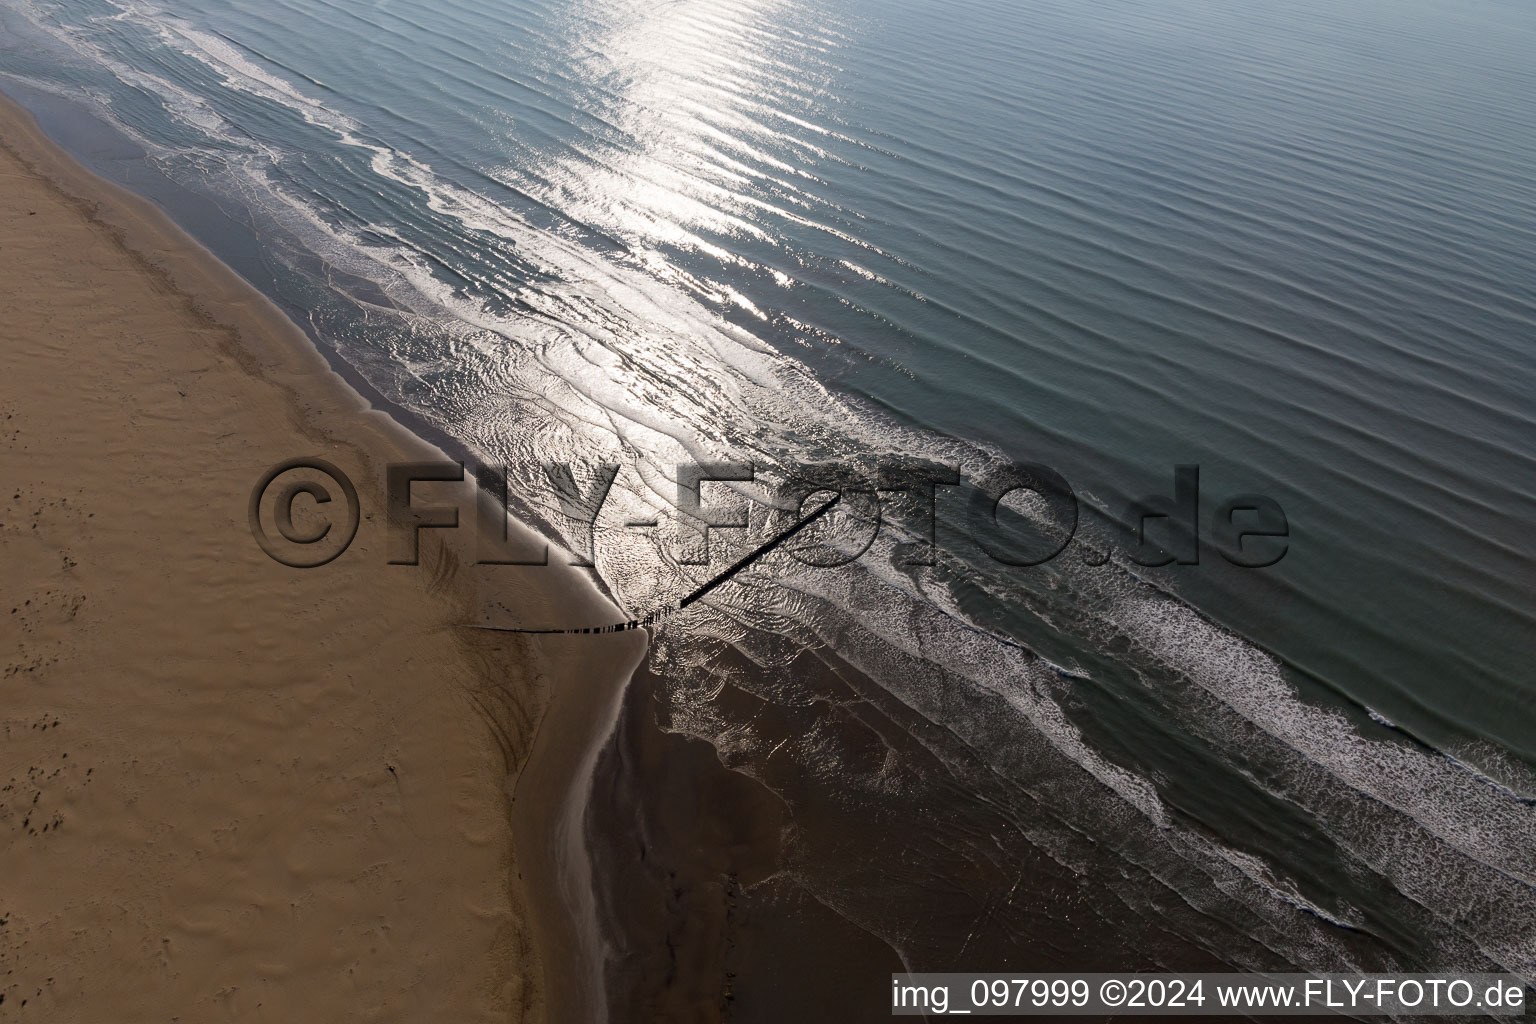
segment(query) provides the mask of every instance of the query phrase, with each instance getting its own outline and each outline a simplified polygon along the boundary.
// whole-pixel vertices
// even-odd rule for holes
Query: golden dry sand
[[[475,575],[443,530],[424,535],[421,567],[387,565],[381,467],[399,458],[442,458],[363,406],[272,307],[141,203],[98,183],[51,150],[22,115],[5,108],[0,133],[0,576],[0,1021],[501,1021],[545,1018],[546,993],[567,983],[556,964],[547,983],[535,947],[572,948],[545,882],[531,888],[545,921],[533,920],[518,880],[528,861],[556,871],[557,840],[533,835],[530,856],[514,857],[512,800],[533,830],[562,806],[580,751],[555,751],[540,764],[541,793],[511,784],[531,748],[552,681],[575,675],[598,704],[637,657],[643,638],[569,652],[462,628],[489,600],[547,611],[561,601],[600,606],[565,577],[535,589],[530,574]],[[253,484],[273,463],[309,454],[334,462],[356,481],[365,517],[353,547],[326,567],[296,571],[268,559],[250,537],[246,507]],[[579,747],[587,714],[570,707],[560,742]]]

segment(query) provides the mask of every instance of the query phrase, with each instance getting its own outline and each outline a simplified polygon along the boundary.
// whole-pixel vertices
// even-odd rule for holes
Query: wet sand
[[[851,666],[826,650],[771,667],[755,665],[722,646],[712,658],[712,710],[730,731],[724,757],[709,743],[678,733],[669,687],[690,686],[642,667],[627,689],[618,728],[603,749],[589,820],[601,904],[613,947],[607,978],[615,1021],[876,1021],[890,1019],[889,974],[902,971],[1234,971],[1223,956],[1169,932],[1158,916],[1121,900],[1124,881],[1107,862],[1102,871],[1074,871],[1039,847],[1002,840],[1016,827],[1000,815],[966,810],[953,793],[983,789],[987,768],[978,762],[958,778],[924,750],[943,737]],[[861,777],[893,762],[923,764],[892,782],[888,803],[861,786]],[[835,777],[819,778],[816,758],[779,752],[812,736]],[[1230,951],[1283,968],[1283,961],[1258,948],[1239,950],[1235,939]],[[963,828],[980,841],[970,847],[943,844]]]
[[[555,894],[564,856],[556,826],[643,636],[570,646],[464,627],[501,617],[612,616],[588,580],[568,569],[476,566],[471,531],[423,531],[419,566],[390,565],[383,502],[385,465],[444,457],[365,405],[276,309],[146,203],[93,177],[52,146],[19,108],[0,100],[0,343],[6,355],[0,382],[0,657],[0,1021],[214,1020],[558,1020],[586,976],[572,957],[579,921]],[[267,468],[299,456],[319,456],[347,473],[360,495],[361,523],[352,546],[325,567],[294,570],[267,557],[252,538],[246,503]],[[300,503],[300,528],[322,510]]]

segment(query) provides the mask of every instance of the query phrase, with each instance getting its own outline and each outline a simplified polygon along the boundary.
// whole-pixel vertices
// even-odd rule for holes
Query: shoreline
[[[510,906],[482,908],[500,937],[483,954],[494,963],[498,998],[531,1019],[570,1019],[556,1010],[581,1003],[562,954],[590,948],[557,899],[546,898],[560,887],[562,825],[612,723],[625,683],[646,649],[642,638],[577,647],[452,629],[453,621],[476,621],[494,603],[534,617],[560,608],[564,614],[608,613],[612,606],[578,570],[550,567],[538,575],[527,570],[475,566],[469,530],[422,533],[422,568],[383,573],[383,530],[365,523],[354,549],[320,574],[371,574],[411,593],[380,596],[349,586],[346,596],[366,606],[386,599],[432,624],[397,642],[419,642],[456,661],[469,698],[436,702],[469,706],[487,728],[481,737],[465,736],[464,706],[442,712],[458,726],[411,743],[470,746],[483,767],[498,751],[505,768],[500,777],[457,777],[458,803],[471,799],[477,806],[475,845],[503,848],[501,879],[477,879],[479,886],[506,885]],[[92,173],[46,136],[26,109],[0,94],[0,156],[15,159],[60,198],[59,223],[77,217],[161,296],[177,331],[196,323],[208,333],[225,335],[221,380],[240,396],[237,407],[263,402],[279,408],[295,456],[319,444],[360,464],[364,508],[381,494],[382,464],[393,461],[446,458],[441,451],[371,405],[333,369],[308,336],[270,301],[178,227],[157,206]],[[296,587],[291,571],[261,560],[248,536],[210,537],[213,547],[232,546],[274,592]],[[195,432],[169,409],[163,440],[175,442]],[[525,938],[507,946],[507,917],[526,911]],[[235,476],[255,479],[266,464],[236,460]],[[159,358],[163,338],[138,339],[144,354]],[[58,459],[66,470],[90,477],[105,470],[71,465],[67,455]],[[402,669],[393,684],[408,692],[421,681]],[[471,1017],[463,1006],[442,1008],[448,1019]],[[197,445],[188,443],[179,460],[198,463]],[[396,718],[387,728],[410,731],[412,721]],[[611,713],[591,716],[590,707],[605,701]],[[269,645],[288,635],[280,631],[263,639]],[[388,772],[398,786],[400,771],[391,763]],[[246,495],[234,492],[226,497],[241,505]],[[464,827],[447,814],[443,827]],[[376,565],[361,566],[365,548]],[[35,233],[39,221],[18,225]],[[533,535],[514,521],[510,529]],[[408,874],[397,888],[410,890]]]

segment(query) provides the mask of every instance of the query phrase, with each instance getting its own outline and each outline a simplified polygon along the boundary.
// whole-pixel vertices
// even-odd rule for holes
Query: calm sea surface
[[[796,884],[922,969],[996,968],[1029,933],[1011,914],[1025,846],[1082,877],[1113,878],[1122,911],[1238,964],[1487,966],[1536,975],[1536,7],[1497,0],[1010,0],[287,1],[0,0],[0,83],[99,172],[146,193],[288,310],[370,395],[412,425],[510,469],[518,514],[579,548],[583,531],[561,511],[541,464],[622,466],[595,533],[601,582],[632,615],[672,603],[789,519],[754,503],[750,529],[717,533],[713,567],[680,564],[667,532],[677,462],[750,459],[770,483],[795,464],[827,463],[867,480],[894,455],[957,467],[973,483],[1011,462],[1045,463],[1072,484],[1081,508],[1077,541],[1044,566],[1017,569],[986,558],[961,530],[967,487],[940,488],[937,566],[914,566],[890,545],[919,533],[910,497],[886,494],[886,529],[856,564],[818,570],[778,552],[657,630],[652,660],[670,728],[711,741],[726,762],[775,788],[804,819],[790,844]],[[1138,497],[1173,494],[1175,465],[1199,465],[1203,531],[1228,497],[1261,494],[1285,509],[1290,547],[1272,568],[1236,569],[1208,545],[1198,566],[1140,567],[1110,525]],[[862,737],[802,666],[808,658],[859,678],[851,693],[903,726],[900,743]],[[857,547],[875,502],[851,500],[826,542]],[[661,512],[656,531],[625,527]]]

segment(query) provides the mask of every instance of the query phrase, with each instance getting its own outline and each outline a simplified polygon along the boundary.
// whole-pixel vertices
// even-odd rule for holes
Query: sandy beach
[[[554,1024],[833,1024],[1021,1009],[1115,1019],[1129,1011],[1499,1014],[1536,980],[1536,357],[1536,120],[1531,103],[1536,4],[1235,0],[787,3],[417,0],[363,4],[0,0],[0,871],[0,1022],[517,1021]]]
[[[0,1019],[56,1021],[243,1020],[554,1020],[581,995],[572,950],[581,948],[554,882],[564,865],[556,827],[618,685],[643,650],[643,635],[563,645],[463,627],[511,609],[528,616],[605,614],[605,604],[575,570],[475,565],[469,530],[423,532],[419,566],[390,565],[382,497],[386,464],[444,457],[365,405],[278,311],[145,203],[90,176],[43,139],[26,114],[0,103],[0,291],[5,301],[0,409],[3,702],[0,762]],[[360,492],[361,527],[347,552],[319,569],[290,569],[262,553],[246,519],[251,489],[269,466],[316,455],[342,469]]]

